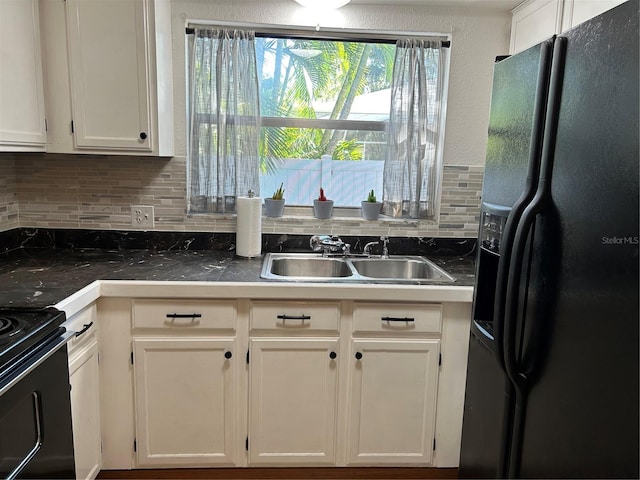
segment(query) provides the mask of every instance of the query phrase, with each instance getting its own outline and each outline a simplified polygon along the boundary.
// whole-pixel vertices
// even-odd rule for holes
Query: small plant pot
[[[285,199],[279,199],[265,198],[264,201],[265,209],[265,213],[267,217],[280,217],[283,215],[285,204]]]
[[[381,212],[382,206],[382,202],[375,202],[361,201],[361,213],[363,218],[367,220],[377,220]]]
[[[333,209],[334,201],[332,200],[325,200],[323,201],[315,199],[314,202],[314,217],[321,219],[326,219],[331,218]]]

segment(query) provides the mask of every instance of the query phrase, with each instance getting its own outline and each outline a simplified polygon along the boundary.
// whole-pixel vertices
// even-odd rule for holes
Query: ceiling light
[[[320,9],[331,10],[339,8],[349,3],[351,0],[294,0],[299,4],[305,7],[313,9]]]

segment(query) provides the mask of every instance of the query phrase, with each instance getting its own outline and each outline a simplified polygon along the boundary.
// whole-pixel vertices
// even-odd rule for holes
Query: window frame
[[[335,41],[395,44],[399,39],[408,38],[416,38],[442,42],[442,49],[451,47],[451,35],[440,33],[412,32],[395,32],[376,30],[343,29],[294,27],[285,25],[274,25],[239,22],[195,20],[189,20],[185,31],[187,35],[194,34],[194,26],[199,26],[253,30],[257,38],[272,38],[306,40]],[[334,119],[289,118],[265,116],[260,116],[261,127],[312,128],[352,131],[386,131],[389,121],[377,121]],[[445,65],[442,100],[442,114],[438,132],[427,130],[433,136],[435,141],[444,142],[444,129],[446,122],[446,106],[448,98],[448,84],[450,63],[450,57],[449,54]],[[352,217],[352,211],[359,210],[359,206],[336,206],[337,213],[347,212],[346,217]],[[216,123],[214,114],[198,114],[199,123]],[[290,205],[296,209],[304,208],[308,205]],[[436,223],[432,220],[415,220]],[[438,212],[441,199],[438,199]],[[190,47],[187,41],[187,53]],[[402,222],[408,219],[397,219]],[[439,155],[443,155],[442,148]],[[203,120],[209,118],[208,122]],[[187,62],[187,72],[189,67]]]

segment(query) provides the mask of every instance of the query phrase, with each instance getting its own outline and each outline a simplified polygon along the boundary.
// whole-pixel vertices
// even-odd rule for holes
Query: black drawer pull
[[[363,355],[361,352],[356,352],[355,354],[355,358],[358,360],[362,359]]]
[[[78,337],[82,335],[88,330],[90,329],[94,322],[92,321],[88,324],[84,324],[82,329],[79,331],[75,333],[75,337]]]
[[[282,315],[277,315],[277,318],[283,320],[300,320],[302,321],[311,319],[311,316],[305,315],[294,316],[290,316],[285,314],[280,314]]]
[[[330,359],[335,359],[337,356],[336,352],[331,351],[329,355]]]
[[[147,133],[145,132],[141,132],[139,135],[140,139],[145,140],[147,137]]]
[[[231,359],[232,357],[232,352],[228,351],[227,351],[224,353],[224,357],[227,359]]]
[[[391,322],[404,322],[406,323],[410,322],[414,322],[415,320],[414,318],[406,317],[405,318],[391,317],[386,316],[381,318],[382,321]]]
[[[183,318],[191,318],[193,319],[202,317],[202,314],[195,313],[187,314],[171,313],[173,314],[166,314],[167,319],[168,318],[174,319]]]

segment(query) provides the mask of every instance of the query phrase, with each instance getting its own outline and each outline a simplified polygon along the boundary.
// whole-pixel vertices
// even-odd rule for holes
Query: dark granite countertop
[[[260,278],[262,258],[248,259],[235,257],[233,249],[177,249],[173,250],[117,248],[78,248],[76,244],[66,248],[52,247],[48,248],[32,247],[27,244],[0,255],[0,306],[29,306],[38,307],[56,304],[96,280],[188,281],[215,282],[274,282]],[[405,253],[425,255],[456,278],[455,286],[474,286],[474,264],[472,254],[458,255],[448,249],[441,255],[432,255],[427,252],[407,252]],[[267,248],[262,251],[284,251],[281,241],[276,248]]]
[[[192,281],[213,282],[269,282],[260,278],[262,258],[248,259],[236,257],[233,252],[209,251],[161,251],[137,250],[114,251],[94,249],[72,250],[19,249],[0,256],[0,306],[42,306],[53,305],[96,280]],[[473,262],[464,257],[429,257],[436,263],[455,277],[457,286],[473,285]]]

